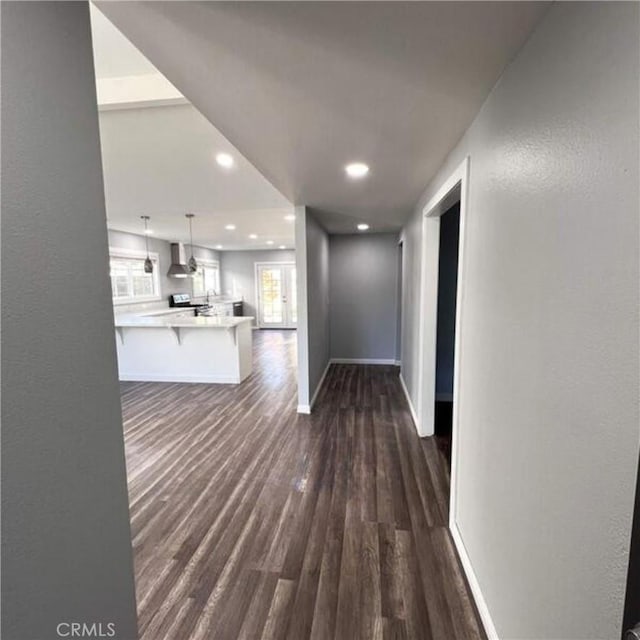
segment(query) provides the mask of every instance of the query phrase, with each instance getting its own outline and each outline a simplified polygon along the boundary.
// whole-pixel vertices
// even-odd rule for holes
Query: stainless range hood
[[[172,262],[167,274],[168,277],[177,278],[187,278],[190,274],[186,264],[184,246],[180,243],[171,243],[171,258]]]

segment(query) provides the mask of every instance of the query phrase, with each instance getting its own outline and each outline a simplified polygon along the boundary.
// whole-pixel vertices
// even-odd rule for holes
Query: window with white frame
[[[220,280],[219,263],[216,261],[208,261],[197,259],[198,267],[196,273],[192,276],[193,296],[203,296],[210,292],[220,293]]]
[[[120,304],[149,301],[160,299],[160,293],[158,275],[158,255],[152,253],[148,254],[154,266],[152,274],[145,273],[144,268],[146,253],[113,248],[110,248],[110,272],[113,300],[114,304]]]

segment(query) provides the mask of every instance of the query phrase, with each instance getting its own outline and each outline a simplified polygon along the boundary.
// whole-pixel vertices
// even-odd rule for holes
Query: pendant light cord
[[[148,237],[149,233],[148,228],[148,224],[149,216],[144,215],[140,218],[144,221],[145,244],[146,250],[146,258],[144,262],[144,272],[147,274],[151,274],[153,271],[153,264],[150,258],[149,252]]]
[[[189,215],[190,238],[191,256],[192,259],[193,257],[193,241],[192,226],[192,222],[193,214]]]
[[[190,271],[192,275],[196,274],[198,267],[197,261],[194,256],[193,234],[192,227],[192,219],[196,216],[191,213],[185,214],[189,221],[190,240],[191,252],[191,256],[188,262],[188,266]]]

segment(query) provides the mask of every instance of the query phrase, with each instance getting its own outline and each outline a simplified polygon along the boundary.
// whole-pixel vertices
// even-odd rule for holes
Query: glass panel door
[[[284,320],[283,305],[283,291],[282,272],[280,267],[267,267],[263,266],[260,270],[261,325],[278,325],[282,324]]]
[[[289,303],[290,319],[293,326],[297,326],[297,292],[296,269],[295,265],[290,265],[288,270],[289,282]]]
[[[295,328],[297,320],[297,312],[296,307],[297,303],[296,294],[295,265],[291,264],[264,263],[257,265],[258,293],[258,325],[263,328]]]

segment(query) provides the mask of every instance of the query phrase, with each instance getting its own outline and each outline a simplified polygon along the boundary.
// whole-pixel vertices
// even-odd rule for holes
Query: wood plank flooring
[[[446,526],[449,481],[446,462],[432,439],[418,439],[398,381],[398,369],[388,366],[332,365],[312,416],[296,415],[295,332],[254,332],[254,374],[241,385],[122,383],[122,396],[140,636],[143,640],[259,639],[264,640],[384,640],[391,639],[474,640],[484,637]]]

